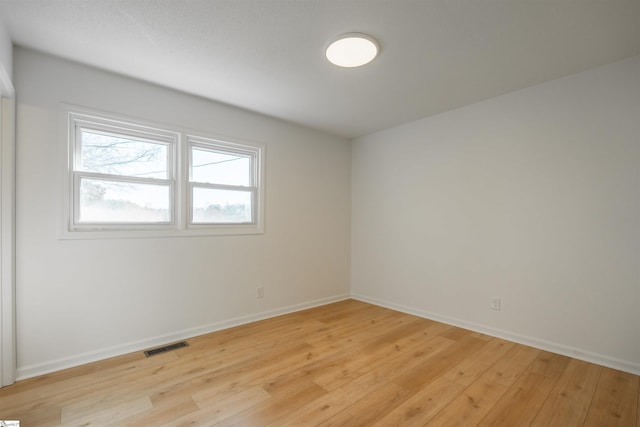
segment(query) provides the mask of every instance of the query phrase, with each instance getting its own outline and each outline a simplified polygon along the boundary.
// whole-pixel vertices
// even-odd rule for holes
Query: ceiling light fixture
[[[378,55],[379,49],[379,45],[376,39],[366,34],[360,33],[347,33],[340,36],[328,46],[325,52],[327,59],[332,63],[337,66],[350,68],[357,67],[367,64],[373,60]]]

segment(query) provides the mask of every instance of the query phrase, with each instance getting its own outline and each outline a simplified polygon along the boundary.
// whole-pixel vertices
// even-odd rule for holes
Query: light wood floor
[[[147,358],[139,352],[27,380],[0,390],[0,419],[20,419],[22,426],[160,426],[204,425],[237,426],[411,426],[415,425],[444,426],[640,426],[640,377],[356,301],[349,300],[189,339],[189,347]]]

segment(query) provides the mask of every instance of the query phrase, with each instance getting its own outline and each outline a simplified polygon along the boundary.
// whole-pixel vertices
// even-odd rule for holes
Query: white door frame
[[[16,376],[16,338],[15,315],[15,107],[15,91],[13,86],[7,78],[0,78],[0,387],[14,383]]]

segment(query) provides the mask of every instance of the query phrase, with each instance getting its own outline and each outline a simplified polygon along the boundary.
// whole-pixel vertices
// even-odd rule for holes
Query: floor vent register
[[[144,351],[145,356],[148,357],[159,354],[188,346],[188,344],[184,341],[172,344],[147,350]]]

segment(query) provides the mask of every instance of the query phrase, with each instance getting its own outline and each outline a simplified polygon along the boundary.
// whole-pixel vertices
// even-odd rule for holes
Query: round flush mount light
[[[325,52],[327,59],[332,63],[337,66],[350,68],[362,66],[372,61],[377,55],[379,51],[379,46],[377,41],[372,37],[366,34],[360,33],[347,33],[340,36],[328,46]]]

